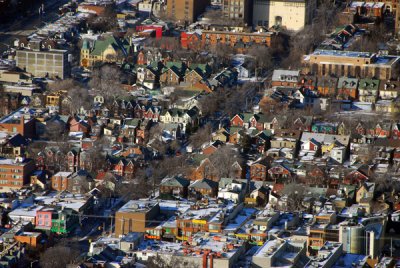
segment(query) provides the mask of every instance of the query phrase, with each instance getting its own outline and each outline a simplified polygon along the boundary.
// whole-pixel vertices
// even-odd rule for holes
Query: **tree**
[[[216,174],[219,178],[223,178],[234,177],[235,175],[235,171],[232,166],[235,162],[242,164],[243,160],[236,147],[226,145],[220,148],[216,151],[210,156],[210,160],[217,169],[217,174]]]
[[[77,263],[76,261],[79,255],[79,251],[65,245],[57,245],[55,246],[50,248],[45,251],[40,257],[40,266],[43,268],[66,267],[68,264],[72,264]]]
[[[187,261],[182,259],[177,256],[170,256],[170,258],[168,254],[161,255],[157,254],[155,256],[149,257],[146,263],[146,267],[149,268],[194,268],[199,266],[193,263],[194,262]],[[164,256],[168,256],[167,258]]]
[[[256,76],[259,76],[263,70],[267,70],[268,69],[273,68],[274,65],[271,51],[268,47],[261,45],[254,45],[249,49],[248,54],[252,56],[254,58],[256,67]]]
[[[199,100],[199,108],[203,116],[207,117],[208,116],[214,116],[215,112],[219,111],[220,105],[223,101],[223,96],[219,91],[206,95],[202,96]]]
[[[69,107],[69,111],[71,115],[76,114],[78,114],[81,108],[87,109],[90,108],[90,104],[91,102],[89,96],[88,91],[86,88],[78,87],[72,87],[68,92],[68,97],[70,100]]]
[[[210,141],[211,139],[212,128],[211,124],[206,124],[198,129],[196,132],[189,137],[189,141],[194,148],[198,148],[206,142]]]
[[[106,168],[106,160],[105,149],[109,147],[109,141],[104,137],[101,138],[96,140],[91,148],[90,148],[85,152],[87,159],[85,159],[85,167],[87,170],[96,174],[100,171],[105,170]]]
[[[61,141],[66,139],[67,135],[65,127],[65,124],[62,122],[54,120],[55,121],[51,121],[47,122],[45,129],[44,137],[51,141]]]
[[[92,77],[89,83],[89,86],[100,95],[104,97],[104,104],[111,112],[113,109],[113,105],[115,101],[119,98],[127,95],[127,92],[123,89],[121,84],[124,79],[124,75],[118,67],[113,65],[104,65],[99,68],[95,68],[92,73]]]
[[[282,192],[283,195],[286,195],[287,199],[286,200],[286,210],[289,211],[300,211],[304,209],[305,208],[301,205],[307,192],[307,190],[305,186],[301,184],[295,183],[291,183],[286,185]]]

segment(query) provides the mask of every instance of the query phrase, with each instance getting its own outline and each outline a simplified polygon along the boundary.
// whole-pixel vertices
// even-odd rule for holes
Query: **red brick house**
[[[231,126],[238,127],[243,127],[245,122],[244,123],[244,119],[242,115],[241,114],[237,114],[230,120]]]
[[[278,164],[268,169],[268,179],[275,182],[276,183],[284,183],[288,182],[293,179],[292,173],[290,169],[283,164]]]
[[[78,117],[75,116],[68,122],[69,126],[69,131],[72,132],[84,132],[82,133],[87,134],[90,132],[90,128],[89,124],[84,121]]]
[[[250,179],[254,181],[265,181],[267,177],[267,171],[270,165],[270,161],[268,158],[264,158],[255,162],[250,165]]]

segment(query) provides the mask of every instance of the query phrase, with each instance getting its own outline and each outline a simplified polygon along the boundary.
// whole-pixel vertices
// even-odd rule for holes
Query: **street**
[[[9,23],[4,25],[0,25],[0,54],[8,49],[8,46],[13,44],[13,41],[24,36],[28,36],[34,32],[45,23],[52,22],[58,18],[58,8],[68,2],[68,0],[48,0],[44,2],[45,4],[45,12],[43,16],[39,16],[38,12],[32,12],[30,16],[26,17],[20,16],[13,24]]]

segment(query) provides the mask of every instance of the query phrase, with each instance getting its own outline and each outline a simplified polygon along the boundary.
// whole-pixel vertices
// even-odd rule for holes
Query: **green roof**
[[[378,90],[379,86],[380,80],[376,79],[366,78],[362,79],[361,79],[359,83],[359,89],[363,89]]]
[[[116,51],[121,50],[125,55],[128,53],[130,46],[127,40],[123,39],[117,39],[112,35],[111,35],[104,39],[95,40],[97,41],[94,44],[94,48],[91,52],[92,55],[100,55],[110,46]]]

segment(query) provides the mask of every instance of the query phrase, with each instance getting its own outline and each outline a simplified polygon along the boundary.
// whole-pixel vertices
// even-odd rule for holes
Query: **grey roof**
[[[297,82],[299,78],[300,72],[299,70],[274,70],[272,78],[272,81],[284,81]]]
[[[176,176],[174,177],[164,178],[161,183],[160,186],[180,187],[185,187],[189,186],[190,182],[188,179],[182,177]]]
[[[190,185],[189,188],[207,189],[213,189],[218,188],[218,183],[214,181],[207,179],[200,179],[202,180],[197,180]]]
[[[331,144],[335,142],[338,142],[346,147],[349,143],[350,137],[349,135],[337,135],[320,133],[304,132],[303,133],[301,137],[301,141],[304,142],[313,139],[318,142],[322,144]]]

